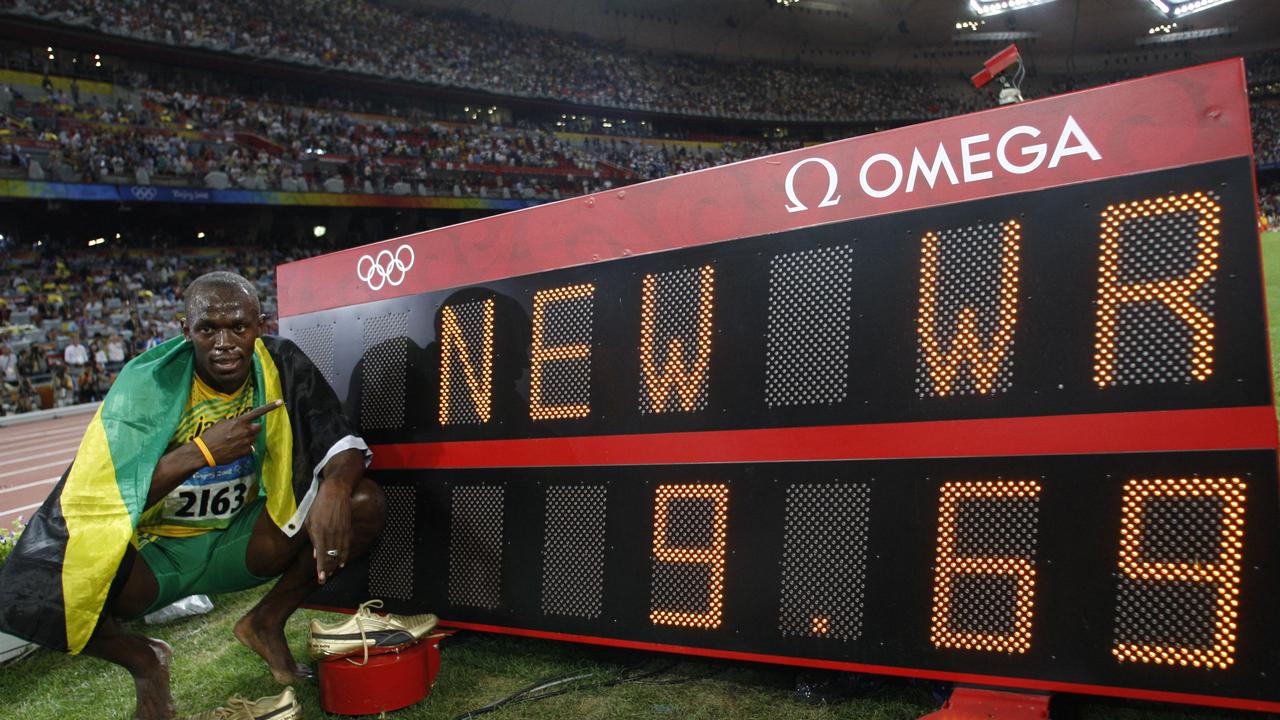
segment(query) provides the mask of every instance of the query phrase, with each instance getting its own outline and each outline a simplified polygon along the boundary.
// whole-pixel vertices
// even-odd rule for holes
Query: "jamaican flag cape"
[[[0,574],[0,630],[55,650],[77,653],[85,646],[103,614],[110,587],[144,508],[154,470],[174,432],[191,391],[195,353],[191,342],[177,337],[142,354],[124,367],[89,425],[71,465],[29,523]],[[292,536],[301,529],[318,484],[320,471],[331,456],[347,448],[367,449],[344,416],[339,401],[321,373],[298,347],[288,340],[269,337],[256,340],[253,361],[254,407],[282,398],[286,405],[264,416],[256,448],[260,491],[266,495],[266,511],[281,530]]]

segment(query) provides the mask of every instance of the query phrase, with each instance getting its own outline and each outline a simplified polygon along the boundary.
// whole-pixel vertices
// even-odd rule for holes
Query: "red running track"
[[[19,517],[29,518],[47,496],[72,460],[84,432],[93,417],[92,411],[67,417],[0,427],[0,530],[8,530]]]

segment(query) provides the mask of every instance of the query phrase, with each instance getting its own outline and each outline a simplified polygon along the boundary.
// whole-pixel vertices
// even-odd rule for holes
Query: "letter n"
[[[461,303],[455,306],[446,305],[441,310],[440,349],[441,354],[439,416],[440,424],[479,424],[488,422],[491,416],[494,313],[494,300],[490,298],[482,302]]]

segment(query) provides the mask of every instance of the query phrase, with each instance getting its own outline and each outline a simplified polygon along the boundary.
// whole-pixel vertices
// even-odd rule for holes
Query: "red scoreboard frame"
[[[1277,447],[1243,63],[1233,60],[741,162],[329,254],[278,268],[280,327],[316,361],[374,448],[374,474],[391,498],[389,529],[369,560],[332,582],[314,602],[346,608],[377,594],[398,610],[432,610],[456,627],[635,648],[1027,688],[1280,712],[1280,622],[1265,605],[1280,589]]]

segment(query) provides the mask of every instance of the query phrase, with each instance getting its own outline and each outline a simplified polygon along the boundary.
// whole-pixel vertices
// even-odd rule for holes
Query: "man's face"
[[[183,334],[194,344],[196,372],[205,383],[219,392],[232,393],[239,389],[251,371],[254,342],[261,335],[263,318],[258,304],[244,292],[236,289],[218,288],[201,292],[190,304],[190,315],[183,324]]]

